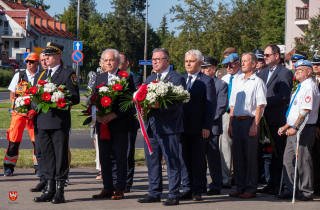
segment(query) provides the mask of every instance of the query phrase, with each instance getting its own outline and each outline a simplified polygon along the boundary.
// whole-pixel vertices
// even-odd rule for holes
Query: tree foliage
[[[42,6],[42,9],[45,11],[49,9],[50,9],[50,5],[48,5],[44,4],[44,0],[25,0],[26,5],[34,7],[37,7]],[[8,1],[16,2],[16,0],[10,0]]]
[[[93,14],[97,12],[96,9],[96,5],[95,0],[80,0],[80,17],[86,22],[87,22],[91,14]],[[76,14],[77,14],[78,8],[78,0],[69,0],[69,4]]]

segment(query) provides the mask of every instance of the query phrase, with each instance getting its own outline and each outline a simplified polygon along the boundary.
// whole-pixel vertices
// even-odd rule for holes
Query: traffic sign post
[[[74,41],[73,50],[76,51],[82,51],[83,47],[83,45],[82,41]]]
[[[83,61],[83,57],[84,57],[82,52],[80,51],[74,51],[72,54],[72,59],[76,64],[77,62],[77,77],[79,77],[79,67],[78,63],[79,63]]]

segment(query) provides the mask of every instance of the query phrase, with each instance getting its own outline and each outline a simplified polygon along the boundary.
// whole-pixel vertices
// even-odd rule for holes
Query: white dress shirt
[[[56,71],[57,71],[60,66],[60,64],[52,68],[49,68],[48,69],[48,74],[50,70],[51,69],[52,70],[51,75],[48,75],[48,77],[52,77]]]
[[[245,74],[241,74],[243,75],[238,76],[236,80],[233,81],[232,89],[230,98],[229,107],[234,106],[233,115],[238,117],[243,116],[250,116],[254,118],[257,106],[262,105],[267,105],[266,96],[267,92],[267,88],[263,80],[261,80],[255,73],[248,78],[244,79]]]
[[[299,112],[303,109],[311,110],[307,124],[316,124],[318,116],[319,103],[320,97],[319,90],[317,86],[312,80],[312,78],[307,79],[301,83],[301,85],[300,89],[295,98],[294,102],[293,102],[288,116],[287,117],[287,124],[292,127],[298,118],[299,114]],[[295,94],[294,92],[291,97],[290,104]]]
[[[163,81],[166,77],[168,73],[170,70],[170,65],[165,71],[161,73],[161,81]],[[158,77],[158,72],[157,74],[157,79]]]
[[[272,70],[269,68],[269,71],[267,80],[266,85],[273,74],[276,68],[279,64],[275,66]],[[280,65],[282,65],[281,63]]]
[[[227,74],[220,79],[224,81],[225,81],[228,85],[230,81],[230,77],[233,75],[229,74]],[[239,68],[239,71],[232,76],[234,76],[233,81],[239,76],[243,74],[240,70]]]
[[[186,84],[188,84],[189,79],[189,75],[190,76],[192,76],[190,88],[190,90],[192,86],[198,75],[200,71],[200,69],[198,72],[192,75],[190,75],[188,72],[188,75],[187,79]]]
[[[18,81],[19,79],[19,73],[16,73],[13,78],[8,88],[10,91],[15,92],[18,85],[20,81]],[[33,75],[30,74],[28,69],[27,71],[26,69],[26,74],[28,79],[28,83],[29,81],[33,87],[34,79],[37,73],[39,73],[38,69],[37,72]]]
[[[119,69],[116,70],[111,74],[108,72],[108,85],[110,85],[110,79],[112,76],[110,75],[112,75],[116,76],[116,74],[118,70]]]

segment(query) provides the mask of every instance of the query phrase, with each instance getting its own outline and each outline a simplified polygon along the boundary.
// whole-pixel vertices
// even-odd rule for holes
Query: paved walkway
[[[243,209],[250,210],[260,210],[265,209],[280,210],[299,210],[297,209],[320,210],[320,197],[315,196],[315,201],[311,202],[291,204],[291,200],[286,201],[276,200],[271,196],[259,193],[256,199],[245,200],[237,198],[230,198],[227,194],[235,190],[222,190],[222,194],[218,196],[203,196],[203,201],[199,202],[185,201],[181,201],[179,206],[169,207],[163,206],[162,203],[145,204],[141,204],[135,201],[143,197],[148,191],[147,167],[137,167],[135,175],[134,185],[131,193],[127,193],[124,200],[115,200],[107,199],[95,200],[91,198],[92,195],[99,193],[102,187],[102,181],[94,179],[98,171],[91,169],[71,169],[70,177],[71,185],[65,188],[65,195],[67,202],[64,204],[54,205],[49,202],[43,203],[35,203],[32,201],[35,196],[40,196],[42,193],[33,193],[29,192],[29,188],[36,186],[38,180],[31,169],[23,170],[16,170],[13,177],[0,177],[0,197],[1,209],[19,210],[23,209],[42,210],[47,210],[56,209],[60,210],[65,209],[71,210],[75,209],[77,210],[82,209],[86,210],[111,209],[174,209],[193,210],[197,209],[202,210],[206,209],[215,210]],[[167,175],[164,170],[164,193],[162,196],[162,202],[167,198],[168,188]],[[18,191],[18,199],[14,201],[9,200],[9,191]]]

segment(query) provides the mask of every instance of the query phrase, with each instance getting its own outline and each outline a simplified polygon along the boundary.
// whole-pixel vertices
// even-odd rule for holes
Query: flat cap
[[[314,64],[320,64],[320,51],[319,51],[315,52],[315,53],[313,57],[313,59],[311,63]]]
[[[225,64],[233,62],[239,60],[239,57],[237,53],[234,53],[230,54],[227,58],[226,57],[222,63],[223,64]]]
[[[295,51],[295,52],[292,56],[291,60],[293,61],[297,61],[301,59],[306,60],[307,58],[307,53],[306,53],[299,51]]]
[[[256,49],[255,48],[254,53],[256,56],[258,60],[264,60],[264,51],[263,51],[260,49]]]
[[[217,66],[218,63],[219,65],[219,61],[216,59],[212,57],[208,56],[203,56],[203,62],[201,66],[201,67],[208,66],[212,65]]]
[[[301,60],[299,60],[296,62],[294,67],[296,68],[302,66],[308,66],[312,68],[313,68],[313,66],[311,62],[307,60],[299,59]]]
[[[61,45],[50,42],[48,42],[44,52],[44,54],[62,54],[63,52],[64,46],[61,46]]]
[[[228,48],[227,47],[223,53],[223,55],[234,53],[236,53],[236,49],[231,47]]]

